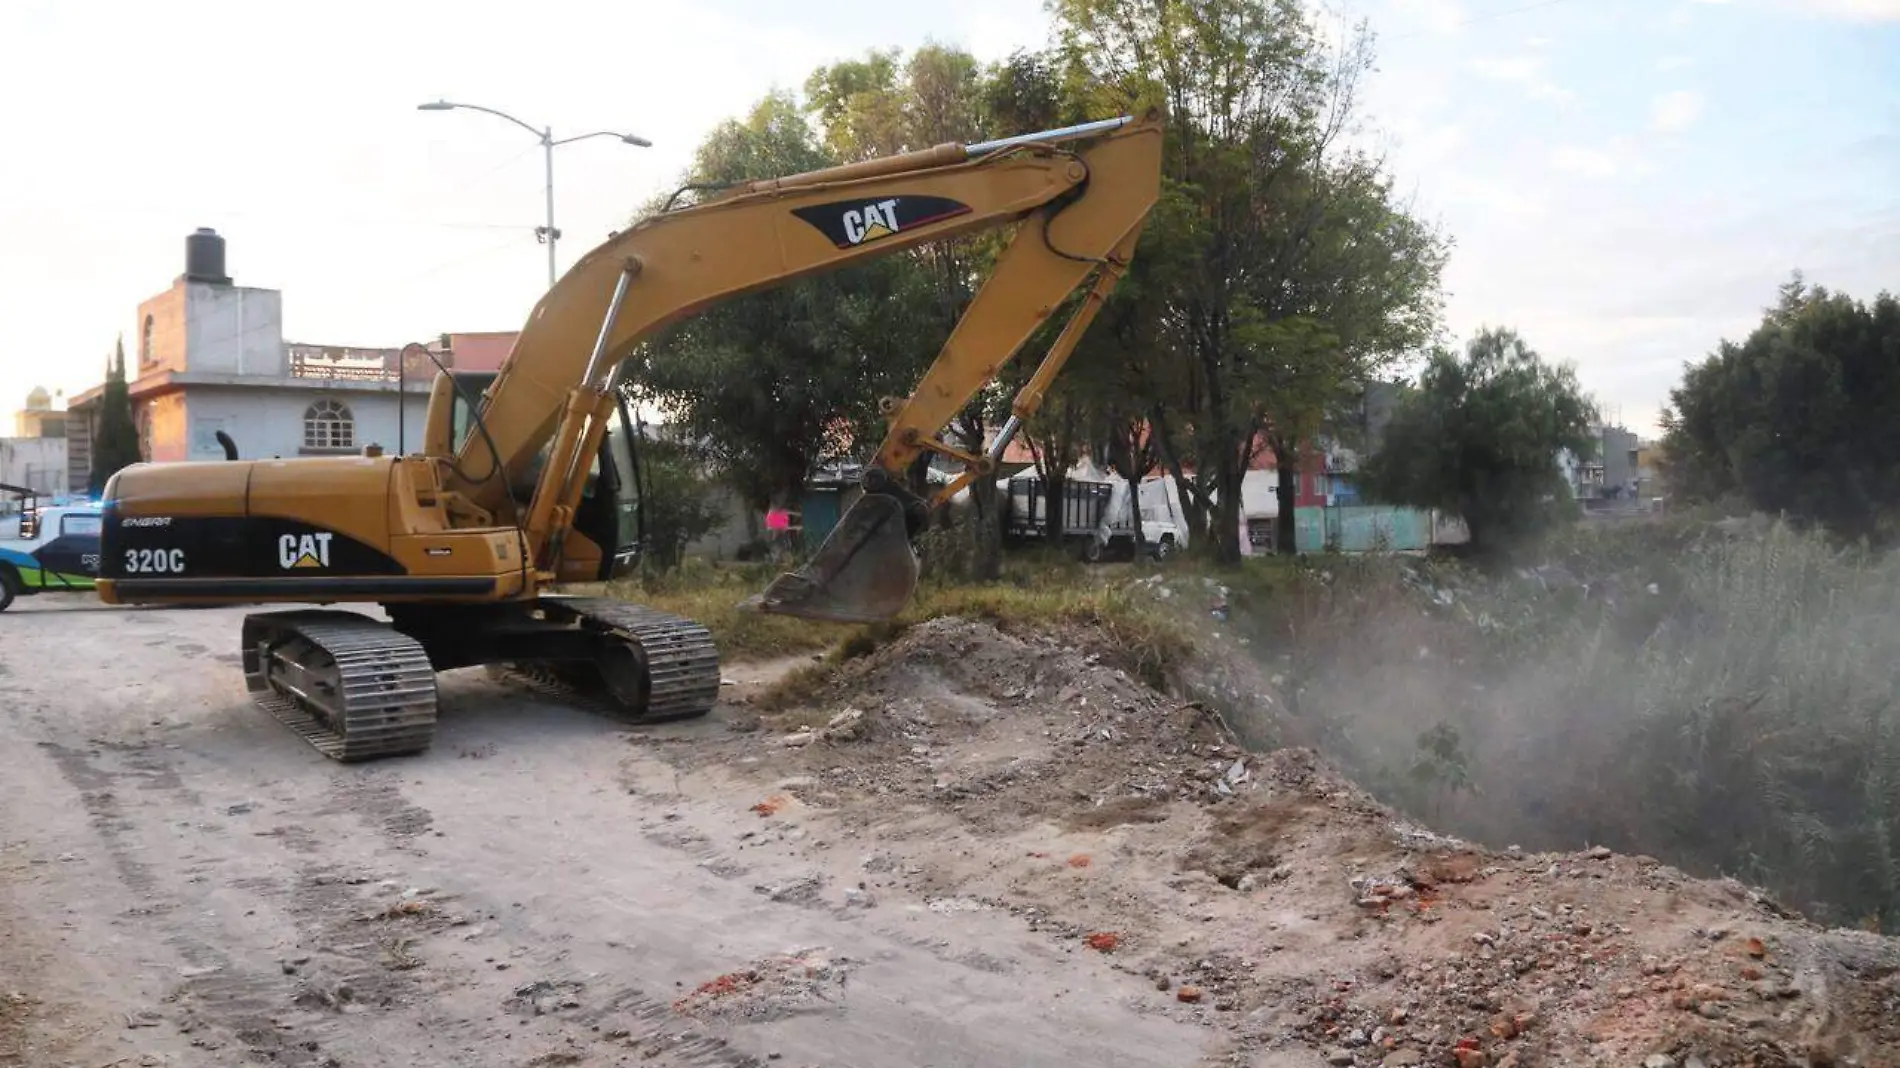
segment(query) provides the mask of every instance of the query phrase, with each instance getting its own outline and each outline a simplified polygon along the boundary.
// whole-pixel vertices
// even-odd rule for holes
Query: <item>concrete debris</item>
[[[866,730],[866,714],[862,710],[855,708],[846,708],[832,717],[822,732],[823,737],[828,741],[847,742],[854,741],[864,737]]]
[[[759,1021],[780,1018],[799,1012],[814,1002],[834,1003],[842,996],[849,977],[851,959],[815,946],[765,958],[747,967],[704,982],[673,1003],[674,1010],[681,1015]]]

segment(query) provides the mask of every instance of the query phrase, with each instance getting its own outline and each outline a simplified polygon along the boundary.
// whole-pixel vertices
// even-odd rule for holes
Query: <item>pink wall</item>
[[[453,333],[449,335],[451,349],[455,358],[453,365],[457,370],[491,371],[499,370],[509,353],[516,337],[516,332]]]

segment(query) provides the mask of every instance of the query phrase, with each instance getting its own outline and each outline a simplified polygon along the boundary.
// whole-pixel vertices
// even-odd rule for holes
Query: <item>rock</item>
[[[1485,1068],[1488,1061],[1487,1055],[1482,1049],[1462,1047],[1455,1050],[1455,1057],[1459,1068]]]
[[[1199,987],[1191,985],[1183,985],[1176,992],[1177,1001],[1191,1004],[1201,1002],[1204,993]]]
[[[848,707],[830,719],[823,733],[828,740],[853,741],[863,737],[866,731],[865,714],[862,710],[852,707]]]
[[[1657,1053],[1649,1056],[1643,1061],[1643,1068],[1677,1068],[1675,1060],[1666,1054]]]
[[[1586,855],[1593,860],[1609,860],[1613,855],[1613,851],[1606,847],[1602,846],[1595,846],[1588,850]]]
[[[1418,1050],[1409,1047],[1396,1050],[1388,1054],[1382,1062],[1383,1068],[1413,1068],[1423,1063],[1423,1056]]]
[[[816,738],[816,734],[808,728],[785,736],[781,741],[785,747],[802,747],[810,744]]]
[[[1342,1047],[1335,1047],[1328,1051],[1326,1056],[1328,1064],[1332,1065],[1336,1068],[1346,1068],[1354,1063],[1354,1057],[1351,1051]]]
[[[1362,1047],[1368,1044],[1369,1040],[1367,1035],[1363,1030],[1355,1029],[1348,1034],[1345,1040],[1345,1045],[1352,1048],[1357,1048]]]

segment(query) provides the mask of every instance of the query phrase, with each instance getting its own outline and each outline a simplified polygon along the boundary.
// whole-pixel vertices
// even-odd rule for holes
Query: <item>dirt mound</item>
[[[745,757],[668,748],[668,757],[745,764],[849,835],[876,839],[857,892],[916,895],[930,906],[1007,909],[1036,931],[1151,980],[1155,992],[1139,1011],[1187,1015],[1230,1034],[1231,1064],[1326,1063],[1336,1066],[1439,1064],[1463,1068],[1584,1064],[1672,1066],[1852,1064],[1900,1068],[1900,943],[1868,935],[1818,929],[1737,883],[1696,881],[1647,857],[1492,852],[1412,826],[1344,779],[1311,750],[1247,753],[1212,712],[1152,690],[1066,636],[1009,636],[980,623],[944,619],[918,626],[887,647],[845,665],[804,709],[764,720],[774,732],[732,740]]]

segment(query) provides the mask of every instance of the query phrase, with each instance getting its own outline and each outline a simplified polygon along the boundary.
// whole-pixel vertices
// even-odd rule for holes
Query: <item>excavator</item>
[[[1128,266],[1160,187],[1163,123],[1153,111],[979,143],[952,143],[803,173],[734,183],[646,216],[581,257],[537,302],[500,369],[483,376],[437,364],[421,452],[240,460],[131,465],[113,476],[103,490],[99,597],[108,604],[286,606],[248,614],[241,625],[241,665],[252,700],[326,756],[342,763],[416,754],[430,747],[437,718],[437,672],[480,666],[562,691],[626,723],[657,723],[706,715],[721,686],[718,651],[701,623],[611,597],[567,595],[560,587],[608,581],[638,565],[642,519],[637,430],[621,385],[643,341],[718,302],[944,239],[1013,226],[995,265],[911,395],[884,401],[887,432],[851,506],[806,565],[781,575],[745,603],[748,609],[834,623],[885,620],[905,607],[919,579],[915,543],[935,509],[996,467],[1006,445],[1031,414]],[[973,453],[942,440],[944,427],[1062,305],[1081,295],[990,446]],[[910,471],[939,457],[962,470],[933,491],[914,489]],[[374,603],[387,619],[334,606]]]

